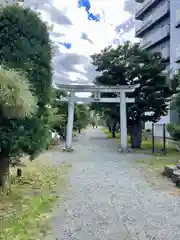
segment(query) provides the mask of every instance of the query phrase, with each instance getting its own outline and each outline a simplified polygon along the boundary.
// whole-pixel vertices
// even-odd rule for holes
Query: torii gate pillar
[[[70,92],[69,96],[68,107],[68,120],[67,125],[66,142],[65,149],[71,151],[72,149],[72,145],[73,129],[74,115],[74,111],[75,101],[74,103],[75,92]]]
[[[120,138],[121,142],[121,150],[124,151],[122,150],[127,150],[128,148],[127,130],[127,121],[126,104],[126,96],[124,91],[120,92],[120,126],[121,140]]]

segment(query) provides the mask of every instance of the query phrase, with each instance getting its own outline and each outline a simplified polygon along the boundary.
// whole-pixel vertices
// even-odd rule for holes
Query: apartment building
[[[171,70],[173,74],[173,72],[180,68],[180,0],[134,0],[138,3],[136,10],[135,17],[138,22],[135,32],[135,36],[141,39],[141,44],[142,48],[153,52],[157,51],[161,53],[165,63],[167,63],[167,70]],[[178,122],[178,115],[174,110],[170,110],[168,122]]]

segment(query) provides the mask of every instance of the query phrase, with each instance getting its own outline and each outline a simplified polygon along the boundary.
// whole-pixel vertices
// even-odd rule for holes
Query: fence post
[[[154,123],[152,123],[152,152],[153,154],[155,150],[155,146],[153,145],[155,145],[154,138]]]
[[[166,153],[166,125],[164,122],[163,127],[163,150],[165,156]]]

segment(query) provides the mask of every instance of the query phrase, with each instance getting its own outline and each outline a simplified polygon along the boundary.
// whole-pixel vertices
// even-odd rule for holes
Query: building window
[[[178,28],[176,27],[180,27],[180,8],[176,10],[176,23],[175,27]]]

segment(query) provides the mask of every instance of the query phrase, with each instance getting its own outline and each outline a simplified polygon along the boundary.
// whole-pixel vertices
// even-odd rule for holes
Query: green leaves
[[[1,8],[0,13],[0,64],[4,67],[3,71],[5,71],[0,77],[1,82],[0,87],[0,106],[2,106],[0,109],[0,148],[9,155],[15,155],[21,152],[25,152],[34,156],[44,149],[47,145],[50,127],[50,113],[46,106],[50,104],[52,79],[52,66],[51,62],[52,58],[51,47],[51,42],[49,38],[48,27],[40,18],[37,13],[29,8],[26,8],[13,4]],[[23,117],[18,120],[17,117]],[[14,78],[16,82],[12,82]]]
[[[52,80],[52,70],[51,61],[52,57],[51,48],[51,43],[49,37],[48,30],[46,25],[35,12],[28,8],[27,9],[16,5],[10,5],[3,8],[0,14],[0,63],[10,68],[23,70],[28,73],[27,77],[31,82],[32,85],[38,96],[38,102],[42,104],[49,101],[49,89],[51,88]]]
[[[88,107],[84,104],[76,104],[75,111],[75,128],[84,128],[88,125],[90,116]]]
[[[179,141],[180,139],[180,125],[176,124],[168,124],[167,127],[168,132],[169,132],[171,137],[176,141]]]
[[[4,116],[8,118],[20,118],[29,117],[37,111],[37,99],[30,90],[31,88],[26,76],[23,72],[11,69],[12,70],[6,70],[5,68],[1,67],[0,68],[0,106],[2,109]]]
[[[128,93],[127,97],[135,97],[135,104],[129,104],[128,115],[128,121],[130,125],[134,122],[131,121],[138,121],[146,119],[151,120],[158,120],[161,115],[165,115],[167,112],[168,100],[172,95],[174,91],[168,87],[167,82],[167,77],[161,73],[165,68],[165,64],[164,64],[160,54],[152,54],[141,49],[138,43],[132,44],[129,42],[127,42],[122,45],[120,45],[116,48],[108,47],[101,51],[101,53],[92,55],[92,59],[93,63],[101,74],[94,81],[95,84],[110,85],[117,85],[140,84],[140,87],[135,90],[134,93]],[[118,122],[119,120],[119,113],[118,108],[116,104],[111,104],[111,108],[108,104],[103,104],[104,109],[109,109],[109,117],[114,118],[114,112],[116,112],[115,116]],[[156,114],[153,116],[149,116],[145,118],[145,113],[149,111],[149,110],[154,112]],[[96,109],[96,107],[93,103],[94,109]],[[104,111],[102,107],[101,105],[101,111]]]

